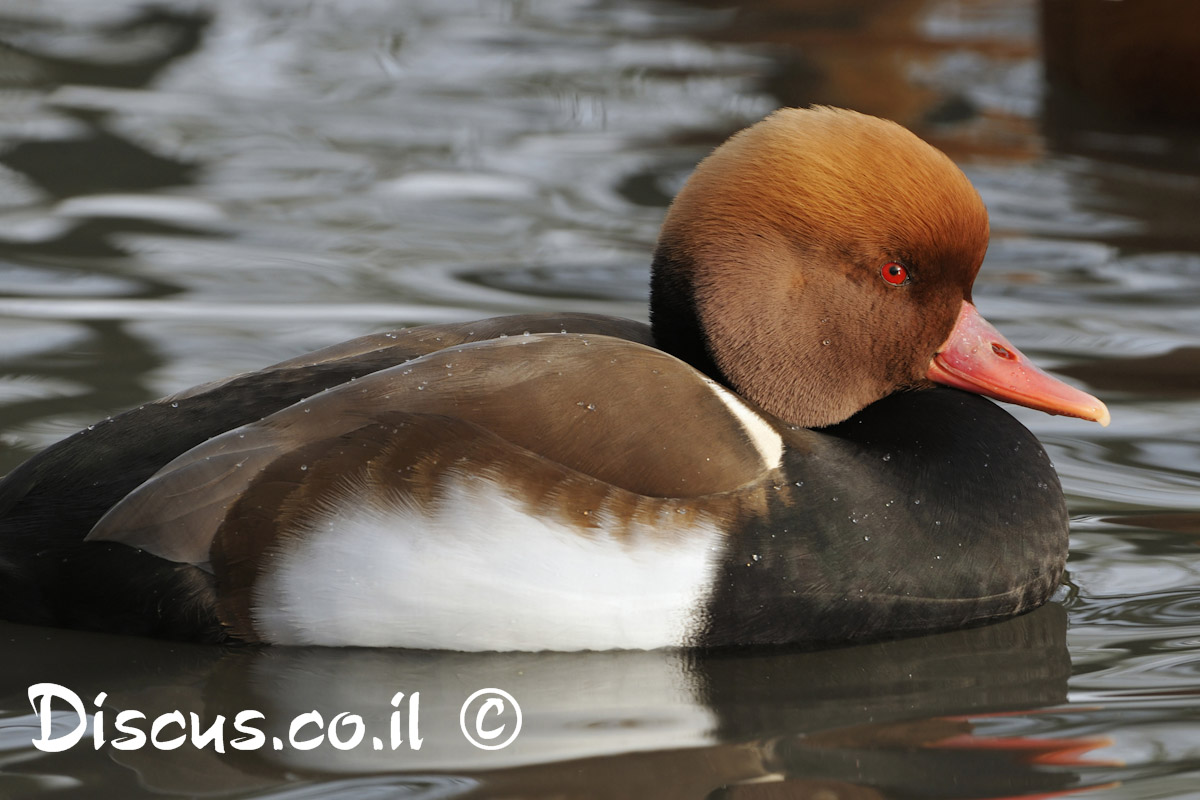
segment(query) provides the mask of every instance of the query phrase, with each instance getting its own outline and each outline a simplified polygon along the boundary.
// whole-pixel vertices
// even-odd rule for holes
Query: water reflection
[[[495,793],[528,796],[620,796],[701,797],[728,785],[770,778],[800,787],[831,781],[891,792],[929,785],[930,774],[965,797],[1061,788],[1077,783],[1080,774],[1069,769],[1042,770],[1034,755],[1082,748],[1079,742],[1042,737],[1023,745],[995,746],[995,736],[976,738],[977,717],[1058,706],[1065,701],[1071,664],[1065,646],[1066,616],[1055,604],[1002,624],[930,637],[832,651],[691,654],[677,651],[555,654],[475,654],[320,648],[216,649],[123,639],[116,648],[109,637],[5,625],[0,633],[23,657],[3,666],[4,706],[21,708],[28,684],[58,682],[89,702],[102,690],[110,740],[117,712],[135,708],[151,719],[171,711],[195,712],[206,729],[222,713],[229,721],[246,708],[264,712],[263,734],[288,742],[290,720],[316,709],[327,722],[343,711],[360,715],[369,734],[359,748],[339,749],[326,740],[313,750],[196,751],[190,744],[175,750],[93,751],[88,738],[74,749],[35,761],[39,774],[74,773],[86,762],[101,770],[105,793],[127,782],[124,771],[103,764],[110,760],[136,773],[138,782],[156,792],[176,794],[241,791],[335,775],[454,772],[465,780],[440,787],[463,792],[478,781]],[[469,746],[459,728],[459,708],[472,691],[497,686],[517,697],[524,716],[519,738],[506,749],[490,752]],[[371,736],[388,739],[395,692],[419,692],[420,749],[372,749]],[[5,741],[21,750],[37,732],[37,719],[27,712],[4,720]],[[60,704],[61,730],[71,730],[78,716]],[[410,708],[401,702],[403,738],[409,736]],[[73,657],[83,647],[95,654],[85,666]],[[1087,764],[1068,757],[1059,766]],[[300,741],[320,729],[307,728]]]

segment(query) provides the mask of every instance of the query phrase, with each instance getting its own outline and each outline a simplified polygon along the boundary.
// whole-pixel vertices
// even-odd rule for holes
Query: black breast
[[[1043,448],[1032,434],[993,402],[954,389],[899,393],[874,404],[843,423],[818,431],[785,431],[789,448],[778,481],[766,490],[765,507],[744,515],[719,573],[703,640],[707,646],[783,642],[834,643],[961,627],[1027,611],[1043,603],[1057,588],[1067,555],[1068,518],[1059,480]]]

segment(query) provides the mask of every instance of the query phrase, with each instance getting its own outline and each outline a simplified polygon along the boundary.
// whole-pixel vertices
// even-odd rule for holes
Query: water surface
[[[1200,774],[1200,551],[1200,229],[1193,210],[1200,183],[1198,134],[1181,123],[1092,119],[1045,89],[1038,6],[1002,0],[748,3],[737,9],[711,2],[503,2],[352,0],[325,3],[9,0],[0,10],[0,474],[72,431],[139,402],[374,330],[524,311],[592,310],[644,319],[648,260],[666,204],[699,158],[727,135],[778,106],[827,102],[897,119],[948,152],[973,178],[990,210],[994,239],[975,291],[978,305],[1025,353],[1103,397],[1114,414],[1110,429],[1012,409],[1043,440],[1061,475],[1074,524],[1068,582],[1051,605],[1017,620],[970,631],[817,653],[476,655],[316,649],[222,650],[0,624],[0,796],[429,797],[996,798],[1086,791],[1099,798],[1192,797]],[[91,702],[102,691],[108,724],[122,710],[194,713],[206,723],[251,708],[267,715],[266,733],[287,739],[287,721],[306,712],[359,714],[369,734],[357,748],[125,751],[81,744],[61,754],[39,753],[26,688],[57,681]],[[494,686],[509,690],[525,709],[522,735],[504,751],[476,750],[458,731],[459,706],[473,690]],[[369,736],[387,730],[397,691],[421,693],[422,749],[372,750]]]

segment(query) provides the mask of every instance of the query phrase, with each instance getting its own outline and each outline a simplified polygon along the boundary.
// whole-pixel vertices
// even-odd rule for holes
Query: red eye
[[[896,262],[890,262],[883,265],[881,269],[881,276],[889,284],[898,286],[908,282],[908,272],[905,266]]]

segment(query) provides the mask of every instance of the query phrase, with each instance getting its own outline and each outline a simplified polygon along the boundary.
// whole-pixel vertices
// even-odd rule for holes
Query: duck
[[[948,157],[896,123],[840,108],[783,108],[729,138],[699,164],[667,210],[650,269],[650,324],[595,314],[528,314],[375,333],[148,403],[80,431],[27,460],[0,483],[0,616],[10,621],[214,643],[393,647],[470,651],[590,650],[778,646],[821,647],[967,627],[1017,615],[1047,602],[1060,583],[1067,555],[1068,517],[1059,479],[1038,439],[992,399],[1108,425],[1109,412],[1100,400],[1040,370],[979,313],[970,294],[990,239],[986,207],[968,179]]]

